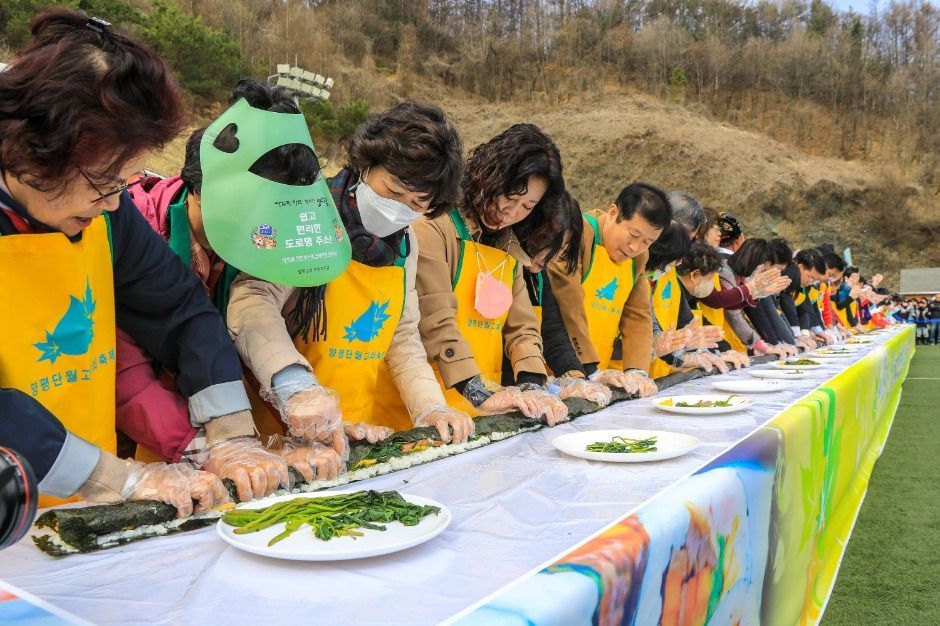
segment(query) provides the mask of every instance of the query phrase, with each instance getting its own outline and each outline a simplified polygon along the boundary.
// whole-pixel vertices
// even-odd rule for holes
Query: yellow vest
[[[61,233],[11,235],[0,236],[0,282],[7,297],[0,299],[0,325],[4,330],[4,338],[0,346],[0,387],[17,389],[33,397],[61,421],[69,431],[109,452],[116,452],[115,413],[115,313],[112,255],[109,242],[110,224],[106,216],[99,216],[85,229],[79,242],[73,244]],[[39,507],[46,507],[65,502],[59,498],[40,497]]]
[[[671,328],[676,328],[678,324],[678,317],[681,301],[679,282],[675,268],[672,268],[656,281],[653,287],[652,302],[653,312],[661,329],[665,331]],[[660,378],[670,374],[672,369],[662,358],[654,357],[649,374],[651,379]]]
[[[600,229],[596,218],[586,213],[583,217],[590,223],[594,230],[594,244],[590,264],[581,281],[584,294],[584,307],[590,340],[599,357],[598,369],[610,368],[614,342],[620,334],[620,323],[623,308],[635,284],[634,261],[630,259],[618,265],[611,260],[602,242]]]

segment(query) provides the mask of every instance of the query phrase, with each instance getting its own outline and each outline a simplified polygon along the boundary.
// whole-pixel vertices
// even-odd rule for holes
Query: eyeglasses
[[[79,170],[82,175],[94,191],[100,196],[91,202],[94,203],[115,195],[122,193],[130,188],[140,184],[150,177],[143,172],[132,183],[124,182],[120,184],[111,186],[111,188],[103,192],[83,170]]]

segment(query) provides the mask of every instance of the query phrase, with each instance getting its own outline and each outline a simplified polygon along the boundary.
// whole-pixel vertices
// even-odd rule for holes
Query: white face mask
[[[406,205],[398,201],[382,197],[369,187],[364,181],[360,181],[355,190],[357,204],[363,227],[370,233],[380,238],[386,237],[405,228],[418,219],[422,215]]]
[[[714,289],[714,283],[711,281],[703,280],[702,282],[695,286],[691,293],[695,298],[700,299],[707,297],[711,294]]]

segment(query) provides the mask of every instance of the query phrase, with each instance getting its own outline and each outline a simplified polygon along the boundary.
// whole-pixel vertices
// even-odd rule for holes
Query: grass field
[[[844,558],[836,585],[822,622],[823,626],[940,625],[940,347],[918,346],[885,450],[875,467],[867,494]]]

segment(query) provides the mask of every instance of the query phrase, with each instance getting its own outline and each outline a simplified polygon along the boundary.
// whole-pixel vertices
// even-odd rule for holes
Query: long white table
[[[706,417],[683,417],[656,410],[649,399],[622,403],[564,425],[519,436],[464,454],[359,483],[355,487],[391,490],[434,498],[450,507],[454,519],[447,531],[427,544],[390,556],[331,564],[281,561],[251,555],[227,546],[212,528],[175,536],[152,539],[103,552],[55,559],[40,552],[28,538],[0,554],[0,578],[95,624],[151,623],[156,624],[255,624],[275,620],[282,623],[350,624],[430,624],[444,620],[534,569],[704,465],[848,365],[851,361],[814,371],[787,391],[753,396],[756,404],[741,413]],[[583,461],[561,455],[550,443],[554,437],[575,431],[619,427],[669,430],[693,434],[705,443],[694,453],[668,461],[633,464],[609,464]],[[672,387],[659,395],[713,392],[711,376]],[[858,358],[890,338],[881,334]],[[722,375],[726,378],[752,378],[744,371]]]

